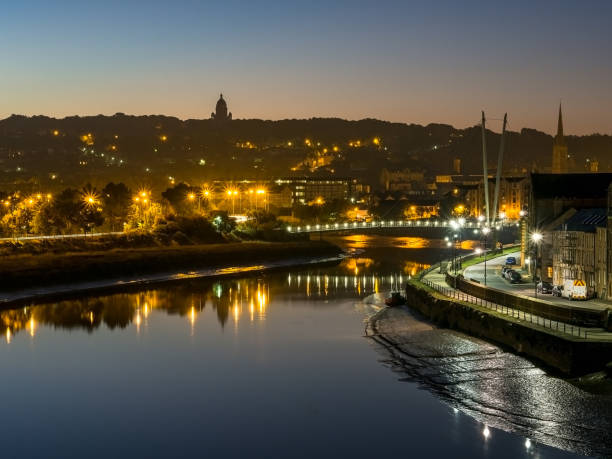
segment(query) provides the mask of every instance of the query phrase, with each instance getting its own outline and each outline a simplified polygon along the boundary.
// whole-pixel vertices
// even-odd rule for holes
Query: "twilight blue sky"
[[[177,0],[161,2],[156,0],[58,1],[3,0],[0,16],[0,119],[14,113],[59,116],[123,112],[130,114],[165,114],[185,118],[207,118],[222,90],[235,117],[272,119],[332,116],[354,119],[369,117],[412,123],[442,122],[465,128],[476,123],[483,108],[491,118],[500,118],[507,110],[512,131],[527,126],[550,132],[555,131],[558,100],[563,99],[566,133],[575,134],[599,132],[612,134],[612,0],[453,1],[232,1],[212,2]]]

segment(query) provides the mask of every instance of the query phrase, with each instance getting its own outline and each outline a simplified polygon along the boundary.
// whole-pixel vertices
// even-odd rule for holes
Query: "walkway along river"
[[[605,434],[609,431],[612,406],[608,397],[591,394],[545,372],[530,362],[483,341],[435,327],[404,310],[381,310],[378,294],[402,285],[407,278],[440,258],[441,241],[412,238],[353,235],[335,241],[364,252],[335,266],[313,267],[224,279],[192,280],[126,293],[105,294],[24,307],[0,312],[4,341],[0,346],[0,358],[3,363],[3,388],[0,399],[3,409],[3,457],[59,456],[82,457],[130,456],[135,457],[201,456],[214,457],[361,457],[409,455],[415,457],[572,457],[576,454],[612,455],[612,447]],[[411,339],[396,347],[376,338],[382,329],[390,334],[399,328],[409,330]],[[375,325],[363,332],[373,315]]]

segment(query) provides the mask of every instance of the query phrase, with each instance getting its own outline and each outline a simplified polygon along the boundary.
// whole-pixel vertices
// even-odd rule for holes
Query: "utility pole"
[[[498,200],[502,168],[503,160],[505,133],[507,122],[507,113],[505,113],[503,121],[503,125],[500,143],[500,147],[498,156],[498,160],[496,177],[495,192],[494,197],[493,216],[493,220],[492,222],[494,226],[498,215]]]
[[[489,196],[488,181],[488,166],[486,146],[486,137],[485,118],[485,114],[482,110],[482,140],[483,162],[483,168],[484,188],[487,226],[490,226]]]

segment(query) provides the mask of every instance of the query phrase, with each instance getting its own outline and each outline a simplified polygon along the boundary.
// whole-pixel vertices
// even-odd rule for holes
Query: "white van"
[[[586,282],[583,280],[578,279],[574,280],[565,280],[563,287],[562,296],[567,298],[570,300],[584,300],[588,299]]]

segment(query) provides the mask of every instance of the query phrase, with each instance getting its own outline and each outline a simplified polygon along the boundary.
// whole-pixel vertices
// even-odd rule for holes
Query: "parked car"
[[[508,280],[510,280],[512,273],[515,272],[513,269],[509,268],[504,272],[504,278]]]
[[[507,271],[511,269],[509,266],[503,266],[501,270],[501,276],[505,278],[505,275]]]
[[[505,261],[506,265],[515,265],[517,264],[516,259],[514,256],[508,256]]]
[[[552,288],[552,295],[556,297],[561,297],[563,294],[563,286],[561,285],[557,285]]]
[[[512,270],[510,272],[509,279],[511,283],[520,283],[522,279],[522,277],[520,273],[516,271]]]
[[[536,286],[536,291],[539,293],[546,294],[550,294],[553,292],[553,288],[552,284],[548,282],[540,281]]]

